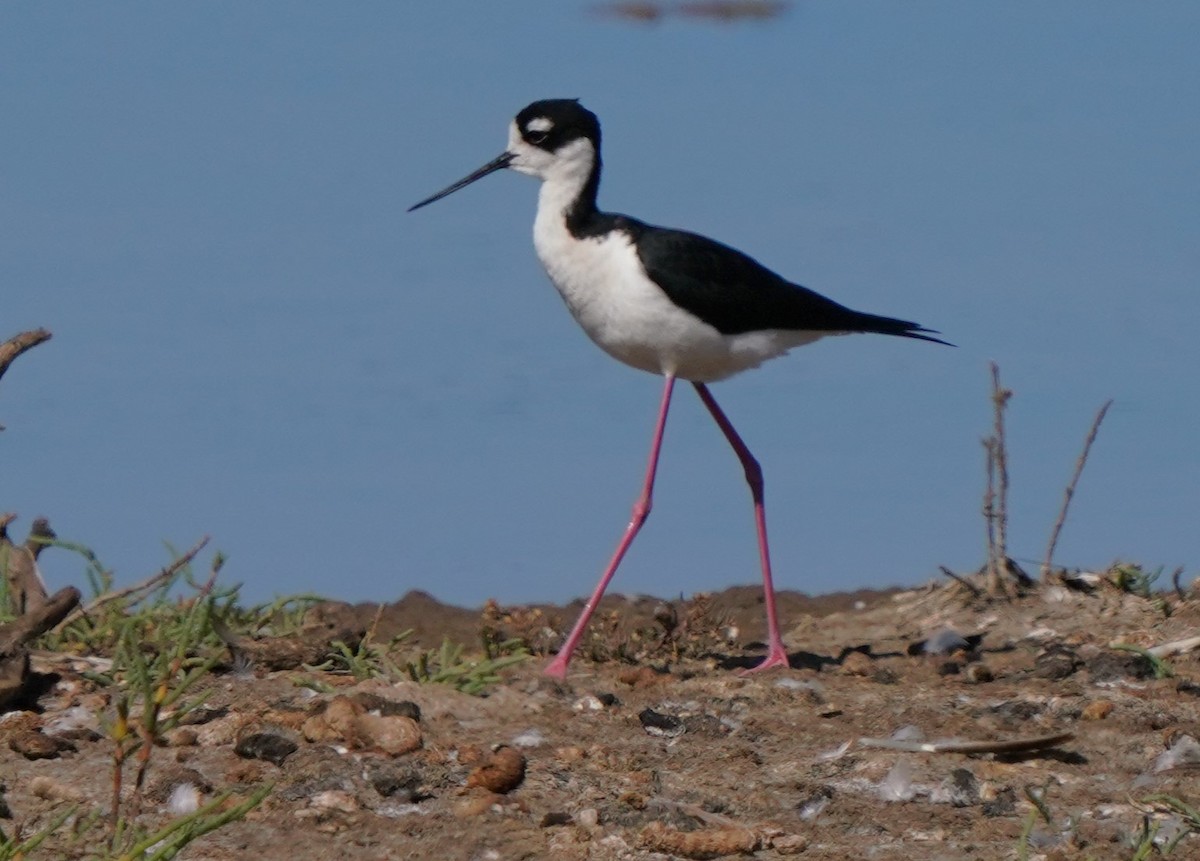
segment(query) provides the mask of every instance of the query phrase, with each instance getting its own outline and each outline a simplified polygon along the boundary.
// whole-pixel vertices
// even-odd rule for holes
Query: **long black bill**
[[[467,176],[428,198],[410,207],[407,211],[411,212],[443,198],[464,187],[494,172],[508,167],[515,156],[510,153],[506,152]]]

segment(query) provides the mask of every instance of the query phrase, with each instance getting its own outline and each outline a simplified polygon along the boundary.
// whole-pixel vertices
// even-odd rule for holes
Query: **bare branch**
[[[74,611],[57,625],[56,630],[60,630],[77,619],[107,604],[136,593],[149,591],[174,575],[182,568],[191,563],[211,539],[206,535],[184,554],[152,576],[134,585],[106,593],[94,599],[85,606]]]
[[[1086,437],[1083,449],[1076,463],[1073,475],[1065,490],[1063,502],[1057,519],[1052,530],[1041,572],[1041,576],[1044,580],[1050,572],[1054,552],[1079,480],[1102,422],[1113,402],[1110,398],[1099,410]]]

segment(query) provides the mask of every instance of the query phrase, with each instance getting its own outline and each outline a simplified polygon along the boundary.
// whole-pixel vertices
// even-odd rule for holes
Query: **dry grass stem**
[[[149,591],[174,576],[183,568],[191,563],[198,554],[210,541],[210,536],[206,535],[184,554],[155,574],[139,583],[117,590],[110,591],[94,599],[85,606],[74,611],[56,626],[55,630],[59,631],[81,617],[93,612],[107,604],[134,594]]]
[[[1093,422],[1084,444],[1081,454],[1076,462],[1074,472],[1065,490],[1063,502],[1057,519],[1052,530],[1041,572],[1043,579],[1050,573],[1054,552],[1079,480],[1102,422],[1113,402],[1110,398],[1099,410]]]
[[[994,410],[994,426],[992,436],[984,440],[983,444],[987,454],[987,485],[984,501],[984,515],[987,528],[988,548],[987,571],[987,592],[993,596],[1008,596],[1005,580],[1007,571],[1008,475],[1004,412],[1013,392],[1001,386],[999,366],[994,361],[990,365],[992,380],[992,399]]]

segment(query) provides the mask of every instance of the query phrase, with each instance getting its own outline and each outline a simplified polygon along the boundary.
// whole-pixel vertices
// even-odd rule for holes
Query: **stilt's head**
[[[518,113],[510,126],[508,147],[504,153],[462,179],[410,208],[410,212],[440,199],[493,172],[507,168],[544,180],[583,184],[594,172],[599,162],[600,142],[600,126],[597,117],[574,99],[551,99],[534,102]]]

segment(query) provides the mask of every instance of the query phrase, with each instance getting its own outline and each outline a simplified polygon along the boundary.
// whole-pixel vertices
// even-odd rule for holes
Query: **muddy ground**
[[[702,857],[920,859],[1131,859],[1150,828],[1163,849],[1177,841],[1170,857],[1200,859],[1200,838],[1156,796],[1200,805],[1200,664],[1192,651],[1169,657],[1166,679],[1143,654],[1110,648],[1114,642],[1149,647],[1194,636],[1200,628],[1200,602],[1182,594],[1139,598],[1103,584],[1090,593],[1048,586],[1011,601],[986,601],[947,581],[918,590],[811,598],[787,593],[781,607],[793,668],[740,678],[735,668],[753,661],[762,630],[760,593],[755,588],[731,589],[702,604],[677,604],[676,642],[665,642],[658,600],[609,598],[600,617],[611,624],[589,646],[604,662],[577,659],[565,684],[542,677],[542,656],[509,671],[485,696],[470,696],[443,685],[372,679],[301,668],[274,670],[243,657],[207,681],[201,704],[153,755],[147,781],[142,824],[168,821],[170,800],[234,790],[234,801],[271,782],[271,795],[245,818],[196,841],[179,856],[194,861],[348,859],[624,859]],[[109,809],[112,744],[94,732],[107,700],[63,656],[41,655],[34,664],[59,678],[31,707],[0,720],[0,765],[10,819],[0,824],[8,835],[31,833],[71,803],[83,814]],[[479,643],[481,616],[414,593],[382,613],[381,637],[411,627],[408,645],[439,646],[443,638]],[[1009,742],[1070,734],[1042,749],[1022,752],[914,752],[875,746],[862,740]],[[553,633],[570,623],[577,607],[493,611],[487,624]],[[88,857],[88,847],[50,840],[30,858]],[[351,627],[370,624],[375,608],[340,606],[325,611]],[[70,742],[50,758],[29,758],[29,733]]]

